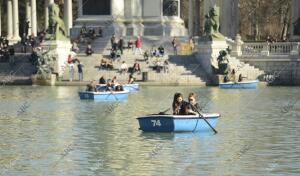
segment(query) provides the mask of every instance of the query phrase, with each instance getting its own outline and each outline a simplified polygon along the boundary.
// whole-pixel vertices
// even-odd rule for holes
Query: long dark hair
[[[175,92],[173,101],[172,105],[173,111],[176,107],[176,105],[178,105],[177,99],[180,97],[184,98],[182,97],[184,96],[180,93],[176,93]]]

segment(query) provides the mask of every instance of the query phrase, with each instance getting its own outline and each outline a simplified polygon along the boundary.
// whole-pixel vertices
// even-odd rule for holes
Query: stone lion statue
[[[64,22],[59,16],[60,12],[59,6],[57,4],[53,3],[51,4],[50,4],[48,8],[49,10],[49,27],[48,31],[50,35],[50,37],[47,37],[54,40],[61,39],[65,37],[66,37],[66,30]]]
[[[206,20],[205,21],[204,31],[206,36],[209,40],[225,40],[224,36],[219,32],[220,22],[219,17],[220,19],[220,16],[219,7],[215,6],[210,9],[208,14],[206,15],[205,16]]]

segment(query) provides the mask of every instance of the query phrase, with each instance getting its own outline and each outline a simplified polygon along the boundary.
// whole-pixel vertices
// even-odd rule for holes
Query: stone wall
[[[277,56],[271,57],[261,56],[259,57],[253,58],[241,57],[240,60],[250,64],[264,71],[266,73],[263,78],[262,76],[260,79],[267,82],[272,85],[300,85],[300,58],[293,58],[286,56]]]

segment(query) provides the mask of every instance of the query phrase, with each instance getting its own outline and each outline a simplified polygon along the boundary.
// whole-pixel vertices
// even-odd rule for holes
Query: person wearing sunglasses
[[[186,107],[186,111],[188,115],[197,115],[200,110],[201,112],[201,109],[199,105],[196,101],[196,94],[194,93],[190,93],[188,97],[188,105]]]

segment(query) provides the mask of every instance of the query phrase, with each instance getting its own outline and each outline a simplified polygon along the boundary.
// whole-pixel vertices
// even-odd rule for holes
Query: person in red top
[[[137,38],[135,45],[136,45],[135,53],[136,55],[137,49],[142,56],[142,49],[141,51],[142,46],[142,42],[140,34]]]
[[[68,61],[67,59],[68,64],[71,64],[73,61],[73,59],[70,53],[68,56]]]

